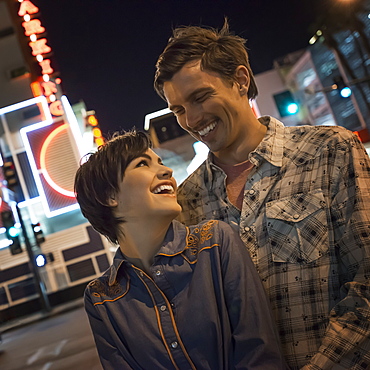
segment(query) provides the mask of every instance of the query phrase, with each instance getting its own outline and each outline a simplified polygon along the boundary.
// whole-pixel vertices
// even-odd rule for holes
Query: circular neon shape
[[[74,198],[75,196],[74,192],[65,189],[56,184],[51,178],[46,168],[46,154],[48,147],[52,141],[59,133],[68,128],[68,124],[67,123],[60,126],[51,132],[45,140],[42,146],[40,153],[40,166],[45,179],[50,186],[59,193],[68,197]]]

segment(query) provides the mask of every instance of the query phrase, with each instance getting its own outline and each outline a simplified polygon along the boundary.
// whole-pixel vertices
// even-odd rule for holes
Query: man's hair
[[[187,63],[193,61],[200,61],[200,66],[202,70],[217,72],[224,80],[230,82],[231,84],[235,82],[235,74],[237,66],[244,65],[249,73],[250,82],[248,92],[248,98],[252,99],[256,98],[258,91],[250,65],[247,51],[245,45],[246,40],[230,33],[227,19],[220,31],[212,28],[206,28],[195,26],[181,27],[173,30],[173,34],[161,55],[160,55],[156,64],[156,71],[154,83],[154,87],[157,93],[165,100],[163,88],[165,82],[170,81],[177,72]]]
[[[126,221],[121,218],[116,218],[113,214],[113,210],[109,203],[109,198],[118,193],[120,184],[124,176],[125,171],[130,162],[134,159],[139,157],[153,146],[150,139],[144,132],[137,132],[133,130],[121,133],[115,133],[112,139],[105,144],[99,147],[95,153],[89,155],[87,161],[80,166],[76,173],[74,187],[75,195],[80,206],[82,213],[96,230],[103,235],[114,244],[118,244],[118,225]]]

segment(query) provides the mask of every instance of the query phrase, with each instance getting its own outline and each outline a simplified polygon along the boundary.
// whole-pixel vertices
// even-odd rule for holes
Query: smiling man
[[[182,211],[176,199],[177,186],[171,169],[165,166],[151,148],[150,139],[142,132],[128,132],[111,140],[90,156],[77,172],[75,182],[76,196],[82,211],[93,227],[118,247],[111,267],[100,277],[91,282],[85,291],[85,305],[102,365],[106,369],[235,369],[284,370],[285,366],[267,298],[257,272],[241,240],[226,223],[218,221],[206,221],[190,228],[173,219]]]
[[[158,60],[154,87],[176,116],[180,126],[196,139],[205,143],[211,149],[207,160],[180,185],[177,198],[183,210],[178,219],[187,226],[208,219],[224,220],[237,229],[261,277],[270,301],[288,365],[293,369],[353,369],[370,368],[370,161],[362,145],[354,134],[341,127],[287,127],[272,117],[255,118],[249,102],[257,96],[257,89],[249,63],[244,39],[231,34],[226,21],[221,31],[198,27],[185,27],[176,29]]]

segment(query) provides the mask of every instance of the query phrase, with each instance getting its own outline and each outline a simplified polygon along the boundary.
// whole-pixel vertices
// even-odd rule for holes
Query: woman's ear
[[[240,94],[243,95],[247,94],[248,90],[249,90],[250,78],[248,70],[244,65],[239,65],[236,69],[235,74],[235,78],[238,84],[239,84]]]
[[[108,205],[111,207],[115,207],[119,204],[118,203],[114,195],[110,196],[109,195],[108,201]]]

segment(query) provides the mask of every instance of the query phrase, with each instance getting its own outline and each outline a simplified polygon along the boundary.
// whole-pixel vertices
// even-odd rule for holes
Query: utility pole
[[[41,278],[39,270],[35,260],[35,255],[28,237],[26,228],[23,221],[22,215],[19,208],[17,203],[16,210],[20,225],[21,225],[22,232],[24,239],[28,255],[30,262],[31,269],[34,276],[36,288],[40,298],[42,309],[47,312],[51,312],[51,307],[49,301],[44,283]]]

